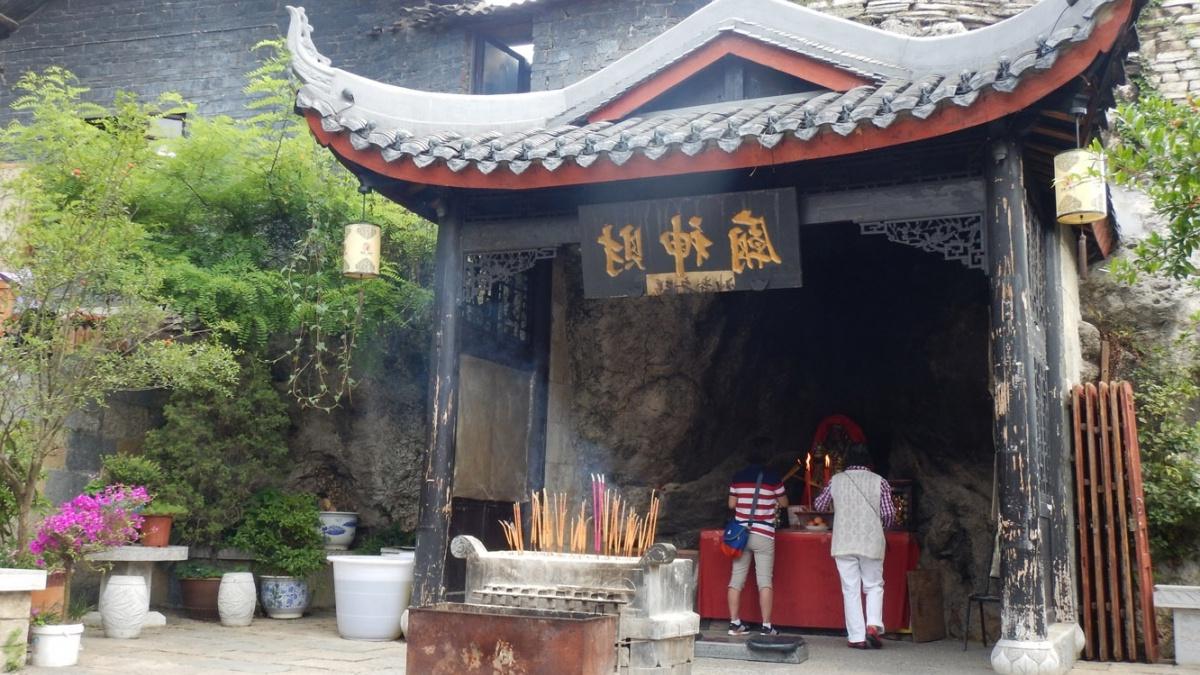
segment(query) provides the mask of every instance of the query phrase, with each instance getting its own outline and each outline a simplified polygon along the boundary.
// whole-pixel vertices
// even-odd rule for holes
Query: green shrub
[[[233,546],[251,553],[264,573],[304,578],[322,568],[324,564],[323,540],[319,531],[319,512],[315,495],[301,492],[283,492],[276,489],[270,489],[257,493],[231,541]]]
[[[1196,422],[1197,404],[1200,399],[1200,346],[1193,340],[1181,338],[1175,350],[1159,349],[1144,357],[1137,372],[1136,398],[1146,507],[1154,558],[1160,562],[1173,562],[1195,554],[1200,543],[1200,423]]]
[[[86,485],[84,491],[89,494],[98,494],[108,485],[116,484],[145,487],[153,494],[162,489],[166,482],[164,471],[157,461],[143,456],[124,454],[112,454],[101,457],[102,469],[100,474]]]
[[[219,578],[227,571],[210,563],[194,560],[188,560],[188,561],[177,564],[174,569],[175,576],[179,579],[204,579]]]
[[[289,423],[284,401],[271,385],[266,367],[251,361],[243,366],[236,394],[231,397],[198,395],[172,396],[164,410],[165,426],[148,433],[145,454],[167,467],[175,501],[188,510],[188,515],[175,524],[180,540],[195,546],[221,547],[242,516],[247,503],[255,492],[266,487],[278,486],[286,473],[287,449],[284,435]]]
[[[113,454],[102,457],[102,469],[99,475],[85,486],[84,491],[89,494],[98,494],[108,485],[118,484],[130,486],[144,486],[154,499],[141,511],[142,515],[181,517],[188,513],[188,509],[180,503],[179,491],[158,462],[148,457],[126,454]]]
[[[415,546],[415,533],[402,527],[397,522],[383,528],[373,529],[362,538],[361,543],[355,551],[359,553],[371,555],[378,555],[383,547]]]

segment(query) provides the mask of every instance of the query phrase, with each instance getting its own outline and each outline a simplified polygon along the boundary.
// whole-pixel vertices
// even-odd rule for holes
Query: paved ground
[[[403,642],[375,643],[341,640],[337,635],[333,615],[325,614],[294,621],[258,619],[249,628],[225,628],[217,624],[170,617],[168,627],[147,631],[137,640],[106,639],[96,629],[88,629],[78,667],[53,669],[28,668],[27,673],[42,675],[66,675],[72,673],[93,673],[97,675],[186,675],[228,673],[374,673],[383,675],[404,673],[406,648]],[[976,643],[965,653],[958,642],[946,641],[916,645],[906,641],[886,642],[884,650],[864,652],[845,649],[843,637],[810,636],[810,661],[800,665],[772,665],[708,659],[697,660],[693,675],[769,675],[787,673],[812,673],[914,675],[929,673],[973,674],[991,672],[987,660],[988,651]],[[1085,664],[1074,671],[1080,675],[1093,675],[1101,671],[1132,675],[1181,675],[1200,671],[1162,666]]]

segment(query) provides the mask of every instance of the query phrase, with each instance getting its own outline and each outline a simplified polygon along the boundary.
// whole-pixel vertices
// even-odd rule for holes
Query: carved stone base
[[[992,667],[997,673],[1024,675],[1063,675],[1071,671],[1084,645],[1082,632],[1075,623],[1058,623],[1050,625],[1047,639],[1042,641],[1022,641],[1002,639],[996,643],[991,656]]]

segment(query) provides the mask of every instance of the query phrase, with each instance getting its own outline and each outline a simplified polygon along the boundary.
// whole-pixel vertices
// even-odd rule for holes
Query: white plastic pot
[[[397,639],[401,634],[401,616],[409,603],[413,574],[413,561],[400,556],[374,556],[342,555],[327,557],[333,565],[336,612],[339,635],[347,639],[374,641],[389,641]]]
[[[231,572],[223,575],[220,583],[218,595],[218,610],[222,626],[237,627],[249,626],[252,622],[256,604],[256,589],[252,572]]]
[[[84,628],[83,624],[59,625],[35,626],[31,628],[31,665],[35,667],[64,667],[77,665],[81,638]]]

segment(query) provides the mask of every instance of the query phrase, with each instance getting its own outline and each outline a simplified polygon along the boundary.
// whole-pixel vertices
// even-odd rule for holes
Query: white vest
[[[867,470],[854,470],[840,473],[832,477],[830,487],[835,509],[831,552],[833,556],[857,555],[872,559],[883,560],[886,544],[880,513],[880,500],[882,477]]]

